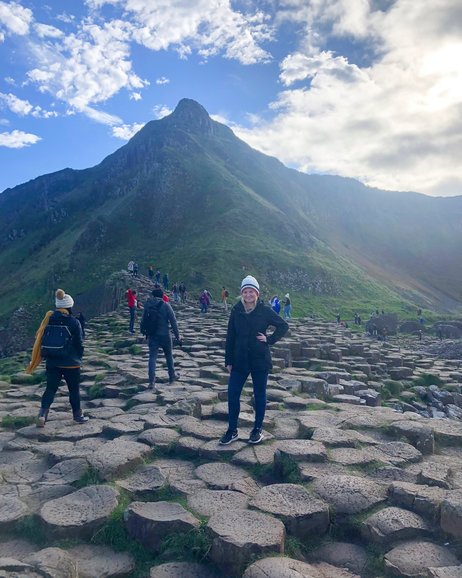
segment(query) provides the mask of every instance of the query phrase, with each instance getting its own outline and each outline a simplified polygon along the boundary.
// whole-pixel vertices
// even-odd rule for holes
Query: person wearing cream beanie
[[[32,355],[32,360],[26,371],[31,374],[41,362],[42,354],[46,356],[46,369],[47,385],[41,400],[41,406],[36,423],[37,427],[44,427],[48,417],[49,411],[62,379],[66,382],[69,392],[69,399],[73,414],[73,418],[76,423],[82,424],[87,422],[89,418],[83,415],[81,408],[80,393],[80,371],[82,358],[84,350],[82,329],[80,323],[72,314],[72,308],[74,304],[73,298],[62,289],[58,289],[55,294],[55,311],[48,311],[37,332]],[[54,331],[69,335],[67,347],[55,352],[45,350],[42,343],[44,332]]]
[[[259,284],[255,277],[248,275],[241,281],[241,300],[233,307],[229,318],[225,350],[225,365],[229,374],[228,389],[228,429],[219,441],[220,445],[227,445],[238,439],[238,432],[237,428],[240,409],[240,398],[243,387],[250,373],[252,378],[255,409],[255,421],[253,429],[248,440],[250,444],[256,444],[263,440],[262,429],[266,406],[266,389],[269,371],[272,367],[271,356],[269,346],[275,343],[284,336],[288,329],[288,324],[269,307],[259,300],[260,288]],[[270,326],[275,328],[274,332],[267,335],[267,330]]]

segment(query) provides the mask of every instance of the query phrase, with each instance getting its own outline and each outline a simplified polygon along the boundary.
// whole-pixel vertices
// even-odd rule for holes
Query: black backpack
[[[140,329],[141,333],[148,336],[156,335],[159,322],[159,318],[160,310],[165,301],[161,300],[158,303],[151,305],[145,307],[144,314],[141,322]]]
[[[41,345],[41,356],[44,358],[53,358],[62,359],[67,357],[71,353],[72,345],[72,335],[67,325],[52,325],[48,324],[45,328],[42,338]]]

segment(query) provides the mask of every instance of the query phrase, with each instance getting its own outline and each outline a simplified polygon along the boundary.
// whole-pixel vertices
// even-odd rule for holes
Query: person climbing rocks
[[[275,313],[276,312],[279,316],[281,306],[280,303],[278,296],[279,295],[274,295],[271,300],[271,307]]]
[[[186,303],[186,295],[187,291],[186,286],[184,282],[181,282],[179,286],[179,288],[180,298],[182,303]]]
[[[148,375],[149,387],[156,391],[155,382],[156,363],[159,349],[163,349],[167,364],[169,379],[169,383],[173,383],[179,379],[179,375],[175,372],[173,355],[172,340],[170,332],[170,326],[177,342],[181,342],[180,334],[178,330],[177,321],[171,305],[163,300],[164,293],[160,287],[153,289],[151,298],[145,303],[143,315],[140,325],[140,332],[145,335],[148,340],[149,350]]]
[[[286,319],[291,319],[291,302],[289,293],[288,292],[285,296],[284,306],[283,311],[283,317],[286,321]]]
[[[154,276],[154,272],[153,267],[152,265],[149,265],[148,270],[148,275],[150,280],[152,281]]]
[[[227,311],[228,309],[228,305],[227,301],[229,297],[229,293],[225,286],[222,287],[221,296],[221,300],[223,304],[224,310]]]
[[[128,288],[125,294],[127,301],[127,305],[129,309],[130,320],[129,321],[129,332],[134,335],[134,326],[136,314],[137,305],[136,290],[132,290],[131,288]]]
[[[169,287],[169,278],[168,273],[165,273],[163,276],[163,287],[164,291],[168,291]]]
[[[72,315],[73,298],[62,289],[58,289],[55,294],[55,310],[47,312],[37,332],[30,363],[26,370],[29,374],[33,373],[42,361],[43,356],[46,360],[46,374],[47,384],[41,399],[41,404],[36,423],[37,427],[43,428],[48,418],[49,411],[62,379],[66,382],[69,393],[69,399],[73,415],[73,420],[79,424],[84,424],[90,419],[82,414],[80,394],[80,378],[81,364],[84,351],[82,330],[79,321]]]
[[[232,308],[228,324],[225,351],[225,365],[229,374],[228,387],[228,429],[219,441],[219,445],[227,445],[238,439],[238,421],[240,410],[240,398],[243,387],[250,373],[252,379],[255,405],[255,421],[248,442],[255,445],[263,440],[262,429],[266,407],[266,390],[269,371],[273,368],[269,346],[274,344],[284,336],[289,327],[286,321],[280,318],[276,312],[259,300],[260,290],[258,282],[253,276],[249,275],[242,280],[240,289],[241,297],[240,301]],[[267,330],[271,325],[276,330],[271,334],[267,336]]]
[[[206,289],[204,289],[199,298],[199,302],[201,306],[201,311],[200,309],[201,314],[205,314],[208,312],[208,308],[210,304],[210,300],[209,293]]]

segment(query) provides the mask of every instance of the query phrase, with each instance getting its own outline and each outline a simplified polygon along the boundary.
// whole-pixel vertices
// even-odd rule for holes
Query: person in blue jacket
[[[250,373],[252,379],[255,405],[255,421],[248,442],[252,444],[256,444],[263,440],[262,428],[266,407],[266,390],[269,371],[272,369],[272,360],[269,346],[275,343],[284,336],[288,329],[288,324],[268,306],[259,300],[260,291],[258,282],[254,277],[249,275],[242,280],[241,287],[241,299],[232,309],[228,324],[225,352],[225,365],[229,374],[228,389],[228,429],[219,441],[220,445],[227,445],[238,439],[238,419],[240,411],[240,398],[243,387]],[[273,333],[267,335],[267,331],[270,326],[275,328]]]

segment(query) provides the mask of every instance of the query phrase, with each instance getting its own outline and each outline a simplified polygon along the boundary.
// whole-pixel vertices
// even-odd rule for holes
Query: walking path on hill
[[[337,325],[305,319],[291,320],[290,335],[273,348],[275,370],[268,383],[268,405],[262,445],[250,446],[245,443],[253,423],[251,387],[243,397],[239,440],[228,446],[217,445],[227,423],[226,382],[223,355],[227,316],[217,305],[202,317],[196,304],[174,305],[184,346],[174,352],[181,381],[169,386],[166,368],[161,362],[157,376],[159,393],[148,391],[147,372],[148,346],[140,334],[128,335],[128,314],[123,307],[88,323],[81,398],[91,421],[81,426],[72,422],[64,387],[56,398],[45,428],[37,429],[34,424],[7,430],[37,415],[43,386],[21,372],[0,383],[0,417],[4,426],[0,433],[0,577],[88,578],[146,576],[153,578],[236,578],[368,578],[386,576],[450,578],[462,577],[462,420],[447,418],[449,405],[456,416],[461,406],[462,368],[459,360],[442,360],[350,333]],[[142,278],[137,287],[142,302],[146,299],[149,284]],[[411,391],[412,379],[421,384]],[[392,407],[381,406],[384,397]]]

